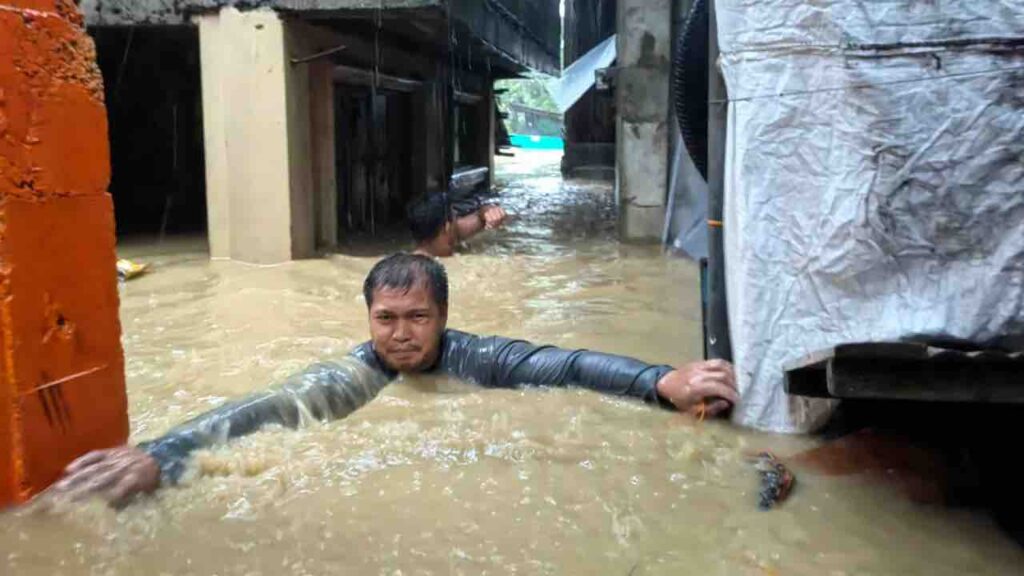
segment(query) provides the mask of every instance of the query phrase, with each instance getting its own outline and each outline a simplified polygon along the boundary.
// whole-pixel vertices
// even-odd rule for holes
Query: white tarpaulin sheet
[[[832,410],[831,402],[786,397],[782,365],[814,351],[845,342],[894,340],[914,336],[944,336],[984,342],[1024,331],[1024,44],[1024,0],[718,0],[716,5],[722,68],[730,97],[725,196],[725,244],[730,326],[742,400],[734,414],[738,423],[780,432],[808,431],[822,424]]]
[[[567,111],[594,85],[596,80],[595,73],[598,69],[608,68],[616,60],[616,35],[612,35],[590,50],[564,70],[560,78],[550,80],[546,84],[547,89],[559,110],[563,114]]]

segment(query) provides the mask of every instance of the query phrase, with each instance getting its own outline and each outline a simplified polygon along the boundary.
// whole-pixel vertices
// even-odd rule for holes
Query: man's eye
[[[377,315],[376,319],[381,322],[388,322],[392,320],[394,318],[390,315]]]

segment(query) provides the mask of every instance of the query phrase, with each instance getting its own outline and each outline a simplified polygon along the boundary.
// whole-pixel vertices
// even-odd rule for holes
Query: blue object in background
[[[560,150],[564,150],[564,142],[562,138],[550,136],[529,135],[519,134],[510,134],[509,138],[512,146],[525,149]]]

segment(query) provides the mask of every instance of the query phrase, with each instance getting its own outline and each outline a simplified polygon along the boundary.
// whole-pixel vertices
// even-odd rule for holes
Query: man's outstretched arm
[[[250,434],[268,425],[297,428],[308,415],[317,420],[325,421],[343,418],[372,400],[390,379],[385,373],[353,358],[342,361],[316,364],[286,380],[280,387],[225,404],[201,415],[173,429],[162,437],[135,447],[126,446],[93,452],[80,458],[68,466],[65,477],[46,492],[50,495],[72,499],[96,495],[116,504],[124,503],[136,494],[150,492],[162,485],[172,485],[180,479],[193,452]]]
[[[629,396],[700,415],[715,416],[739,401],[732,367],[726,362],[716,360],[687,364],[678,369],[665,365],[653,365],[633,358],[584,350],[569,350],[499,337],[481,337],[449,330],[446,341],[445,371],[490,387],[513,387],[527,385],[563,387],[578,386],[617,396]]]

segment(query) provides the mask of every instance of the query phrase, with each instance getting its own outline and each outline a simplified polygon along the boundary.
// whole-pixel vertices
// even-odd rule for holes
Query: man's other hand
[[[98,497],[118,507],[125,505],[136,495],[155,491],[160,485],[160,469],[156,460],[143,450],[132,446],[123,446],[105,450],[93,451],[77,459],[66,468],[64,477],[44,492],[40,498],[69,501],[76,501],[92,497]]]
[[[486,205],[481,210],[482,216],[485,224],[485,228],[489,230],[498,228],[503,224],[507,217],[506,211],[498,205]]]
[[[657,384],[657,392],[663,398],[671,402],[679,411],[702,417],[713,417],[723,413],[739,401],[734,372],[732,365],[724,360],[711,360],[688,364],[665,375]]]

